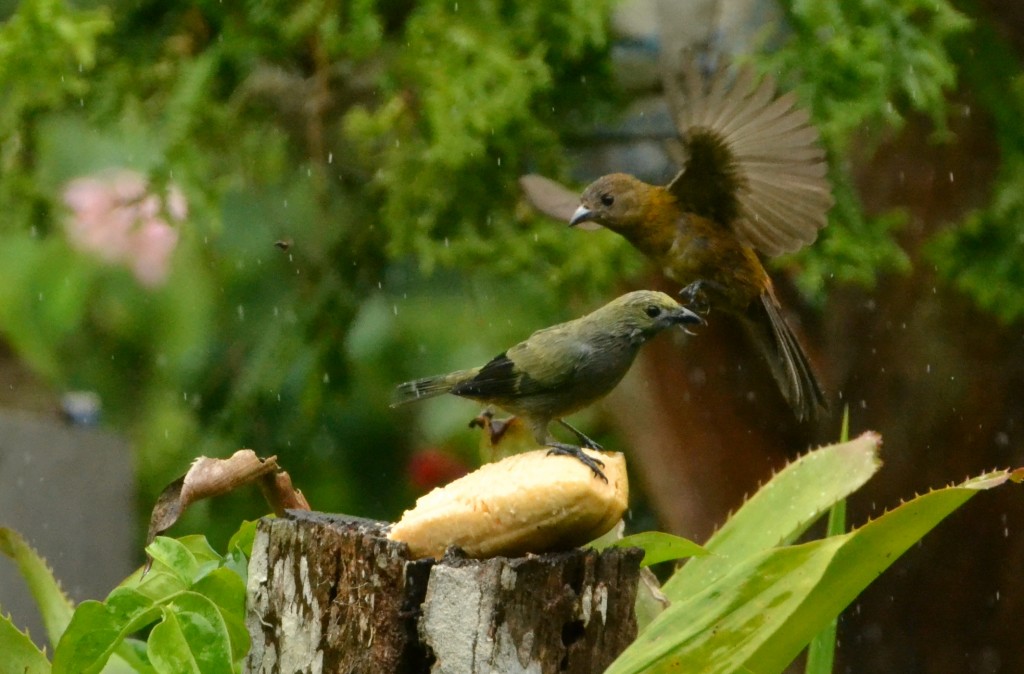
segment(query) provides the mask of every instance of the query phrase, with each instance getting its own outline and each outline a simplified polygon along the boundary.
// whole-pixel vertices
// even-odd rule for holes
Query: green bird
[[[598,444],[563,420],[567,416],[590,405],[609,393],[629,370],[641,346],[665,328],[704,323],[702,318],[662,292],[642,290],[629,293],[580,318],[540,330],[482,366],[403,383],[396,388],[393,406],[449,393],[503,409],[522,418],[539,444],[550,448],[550,453],[576,457],[602,479],[601,462],[586,455],[580,447],[602,450]],[[548,427],[555,420],[574,434],[581,445],[557,442]]]

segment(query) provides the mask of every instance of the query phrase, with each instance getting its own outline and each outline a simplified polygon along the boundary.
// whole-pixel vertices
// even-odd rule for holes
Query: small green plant
[[[743,505],[699,550],[678,545],[680,551],[692,556],[661,588],[671,604],[640,630],[637,640],[607,669],[608,674],[671,672],[781,672],[811,643],[808,671],[817,674],[832,671],[836,617],[900,555],[976,492],[1024,478],[1022,471],[996,471],[915,498],[845,534],[845,497],[863,485],[879,469],[879,435],[866,433],[855,439],[812,451],[778,473]],[[794,543],[827,512],[831,512],[827,537],[799,544]],[[654,540],[663,551],[668,541]]]
[[[247,566],[256,524],[247,521],[230,540],[224,556],[211,549],[204,536],[186,536],[178,539],[159,537],[146,549],[153,561],[149,571],[137,570],[101,601],[85,601],[74,608],[44,562],[15,531],[0,528],[0,549],[17,563],[41,610],[50,643],[54,649],[52,661],[6,617],[0,616],[0,651],[6,654],[0,671],[30,674],[62,673],[73,674],[135,672],[162,674],[240,672],[250,641],[244,622]]]

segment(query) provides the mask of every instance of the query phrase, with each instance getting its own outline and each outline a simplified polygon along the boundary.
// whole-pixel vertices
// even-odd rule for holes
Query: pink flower
[[[188,212],[187,202],[180,189],[173,185],[168,187],[166,195],[160,195],[149,191],[149,184],[144,176],[134,171],[122,170],[93,177],[84,177],[71,181],[64,189],[64,202],[71,210],[71,216],[66,223],[66,231],[69,242],[76,249],[93,255],[109,264],[120,264],[132,270],[139,283],[148,288],[158,287],[164,283],[170,270],[170,260],[178,241],[178,231],[167,222],[167,216],[176,221],[185,220]]]

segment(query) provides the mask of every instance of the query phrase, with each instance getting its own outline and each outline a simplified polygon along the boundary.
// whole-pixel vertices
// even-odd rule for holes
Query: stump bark
[[[261,520],[249,565],[247,625],[253,642],[247,662],[247,672],[394,672],[399,674],[497,672],[601,672],[636,636],[634,607],[642,552],[634,549],[582,550],[514,558],[468,559],[451,550],[442,560],[410,560],[406,545],[386,539],[387,524],[343,516],[291,511],[286,518]]]

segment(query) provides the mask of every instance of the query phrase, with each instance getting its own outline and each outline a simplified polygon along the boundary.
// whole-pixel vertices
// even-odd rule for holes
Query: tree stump
[[[442,560],[410,560],[406,545],[386,539],[387,524],[345,516],[289,511],[286,518],[261,520],[250,560],[246,623],[253,642],[247,662],[247,672],[394,672],[399,674],[497,672],[601,672],[636,636],[634,607],[642,552],[636,549],[582,550],[514,558],[468,559],[451,550]]]

